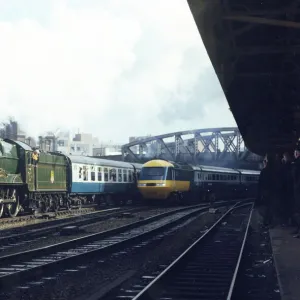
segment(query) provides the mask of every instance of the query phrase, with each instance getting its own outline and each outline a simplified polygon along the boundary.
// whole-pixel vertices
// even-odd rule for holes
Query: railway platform
[[[275,264],[277,270],[278,278],[282,300],[300,300],[300,239],[294,238],[291,234],[292,228],[283,228],[277,227],[270,230],[270,234],[272,245]]]

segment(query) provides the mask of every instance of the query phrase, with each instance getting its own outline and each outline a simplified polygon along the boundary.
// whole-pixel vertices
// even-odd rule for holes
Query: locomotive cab
[[[174,168],[172,164],[166,161],[160,160],[154,160],[144,164],[142,169],[140,175],[138,182],[138,187],[143,197],[149,199],[165,199],[169,196],[172,186]]]
[[[189,191],[191,171],[189,170],[185,170],[174,164],[167,161],[161,160],[152,160],[143,165],[143,166],[138,183],[138,187],[141,193],[145,199],[159,199],[163,200],[166,199],[173,194],[177,194],[183,192]]]

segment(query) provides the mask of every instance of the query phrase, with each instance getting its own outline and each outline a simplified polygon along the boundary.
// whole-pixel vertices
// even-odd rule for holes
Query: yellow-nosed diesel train
[[[149,161],[143,165],[139,178],[138,187],[144,199],[148,200],[169,200],[177,202],[187,202],[192,201],[201,202],[212,201],[220,199],[240,199],[248,197],[255,197],[260,171],[234,169],[217,167],[176,163],[159,159]]]

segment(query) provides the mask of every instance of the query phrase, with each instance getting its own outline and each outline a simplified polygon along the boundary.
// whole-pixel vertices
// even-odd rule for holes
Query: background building
[[[22,131],[18,123],[18,122],[15,121],[11,119],[7,122],[1,122],[0,125],[0,138],[6,138],[16,140],[27,143],[28,145],[32,146],[36,146],[36,140],[32,137],[26,135],[26,132]]]

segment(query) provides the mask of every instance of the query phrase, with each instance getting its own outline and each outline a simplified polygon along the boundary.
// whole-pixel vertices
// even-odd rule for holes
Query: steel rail
[[[67,265],[76,263],[76,260],[84,256],[99,254],[99,252],[104,253],[113,249],[124,246],[129,242],[135,241],[171,226],[203,211],[207,210],[208,206],[205,207],[198,205],[192,207],[176,209],[176,211],[162,213],[155,216],[114,229],[105,231],[100,233],[96,233],[83,237],[60,243],[46,247],[31,250],[2,257],[0,257],[0,288],[7,285],[12,286],[14,283],[26,280],[29,278],[34,277],[37,271],[42,272],[53,268],[54,272],[59,264]],[[178,217],[173,220],[163,222],[164,218],[171,217],[178,214]],[[148,231],[141,227],[149,225]],[[162,221],[162,225],[158,227],[160,218]],[[130,229],[132,231],[130,237]]]
[[[240,267],[240,265],[244,251],[245,246],[248,235],[250,225],[252,217],[254,203],[252,206],[249,217],[245,233],[241,248],[240,252],[236,266],[232,279],[230,287],[228,292],[227,299],[228,300],[230,300],[232,296],[234,289],[237,277],[238,272]]]
[[[136,295],[130,298],[134,300],[156,299],[157,295],[157,291],[162,289],[164,286],[161,282],[169,276],[172,277],[171,271],[172,272],[182,264],[186,264],[183,261],[188,260],[188,256],[192,254],[195,249],[200,245],[210,236],[215,232],[217,228],[234,210],[253,205],[252,203],[248,203],[240,205],[238,203],[233,207],[231,208],[224,214],[198,239],[189,247],[176,259],[146,286]],[[244,237],[242,245],[244,245],[245,238]],[[250,220],[251,215],[249,212],[249,220]],[[239,253],[239,259],[241,254],[241,250]],[[235,280],[235,275],[232,279]],[[246,236],[247,232],[243,235]],[[247,223],[249,226],[249,221]],[[212,297],[208,299],[213,299]],[[173,282],[173,280],[170,281]]]

